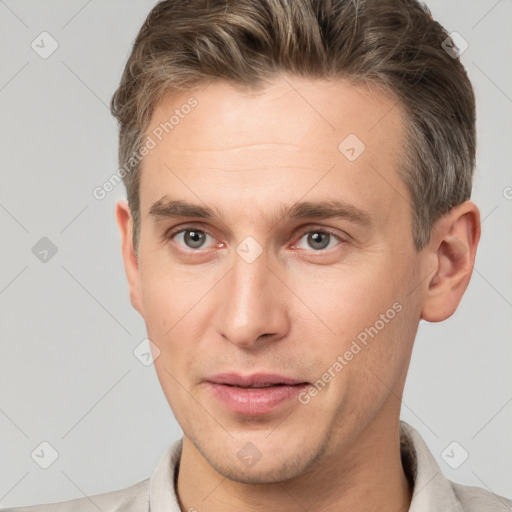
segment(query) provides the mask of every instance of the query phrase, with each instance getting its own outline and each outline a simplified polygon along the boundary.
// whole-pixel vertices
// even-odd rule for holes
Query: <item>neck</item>
[[[197,510],[203,512],[231,511],[282,510],[302,512],[306,510],[320,510],[328,512],[343,510],[347,512],[369,510],[389,511],[408,510],[413,493],[401,463],[398,417],[393,424],[379,424],[378,417],[372,422],[341,450],[335,451],[327,458],[322,458],[310,472],[292,480],[267,484],[244,484],[227,479],[214,470],[198,451],[188,438],[184,436],[177,486],[177,494],[182,511]]]

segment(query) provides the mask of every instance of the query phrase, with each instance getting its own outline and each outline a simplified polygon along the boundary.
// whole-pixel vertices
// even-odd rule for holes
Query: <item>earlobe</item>
[[[133,234],[133,223],[130,209],[126,201],[122,200],[116,204],[116,219],[120,232],[121,238],[122,254],[127,280],[129,285],[131,302],[134,308],[142,315],[142,308],[140,288],[140,283],[139,264],[134,250],[132,232]]]
[[[442,321],[450,317],[456,310],[469,283],[474,265],[476,251],[480,236],[480,217],[478,208],[469,200],[452,209],[438,221],[433,231],[431,240],[425,250],[431,254],[435,263],[435,270],[426,283],[422,310],[421,315],[422,319],[432,322]]]

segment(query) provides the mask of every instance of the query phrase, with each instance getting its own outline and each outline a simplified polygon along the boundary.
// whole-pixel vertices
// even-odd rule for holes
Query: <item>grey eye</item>
[[[198,229],[193,226],[187,226],[189,227],[184,227],[168,235],[168,238],[173,240],[182,248],[186,250],[189,249],[203,249],[215,247],[215,238],[206,231],[201,229]]]
[[[340,238],[332,233],[322,230],[313,230],[306,233],[301,237],[297,246],[302,249],[309,250],[320,251],[327,248],[330,248],[341,242]]]
[[[316,250],[320,250],[325,248],[329,245],[330,237],[331,236],[329,233],[317,231],[314,231],[308,234],[307,242],[312,248]]]
[[[203,244],[205,240],[207,235],[203,232],[198,230],[183,230],[185,244],[190,248],[195,249],[200,248]]]

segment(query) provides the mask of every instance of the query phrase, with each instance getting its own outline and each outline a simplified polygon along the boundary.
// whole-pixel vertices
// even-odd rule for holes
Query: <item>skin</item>
[[[442,321],[454,313],[469,281],[480,234],[479,211],[470,200],[454,208],[437,222],[428,245],[419,252],[413,247],[411,198],[398,172],[406,119],[397,103],[381,91],[337,81],[308,80],[282,74],[256,93],[218,82],[193,91],[161,99],[154,112],[148,134],[193,95],[199,104],[144,158],[140,185],[141,227],[137,259],[133,248],[130,209],[122,200],[116,210],[132,304],[145,320],[149,337],[161,352],[154,363],[163,391],[185,435],[177,487],[181,510],[345,510],[408,510],[412,493],[401,464],[399,448],[399,412],[406,375],[419,320]],[[214,397],[204,379],[213,374],[231,372],[247,375],[259,372],[276,373],[314,383],[348,350],[359,333],[371,326],[397,302],[403,307],[307,405],[293,399],[272,413],[251,417],[230,412]],[[369,227],[345,218],[289,219],[281,214],[280,206],[305,201],[342,200],[366,212],[373,220]],[[148,213],[153,202],[179,199],[219,210],[223,219],[156,218]],[[182,234],[165,238],[170,228],[190,226],[207,231],[203,246],[197,249]],[[350,134],[356,134],[367,148],[351,163],[337,147]],[[237,254],[236,247],[249,235],[259,242],[263,252],[250,264]],[[238,451],[250,441],[262,455],[250,468],[237,457]],[[320,230],[332,232],[327,248],[318,248],[307,236]]]

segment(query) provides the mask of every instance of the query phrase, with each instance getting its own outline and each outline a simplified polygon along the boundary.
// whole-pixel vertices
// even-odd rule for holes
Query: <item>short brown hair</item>
[[[433,225],[441,216],[470,197],[476,146],[474,92],[463,65],[442,48],[442,44],[449,36],[442,26],[433,19],[428,9],[414,0],[163,0],[154,7],[145,21],[135,41],[118,88],[111,99],[111,110],[119,123],[119,161],[134,222],[133,239],[136,249],[140,227],[140,205],[139,198],[140,160],[133,157],[139,150],[156,104],[166,94],[183,91],[213,80],[224,80],[242,87],[256,88],[280,73],[287,72],[301,77],[327,79],[345,78],[355,83],[373,84],[390,92],[404,109],[407,119],[405,149],[400,172],[410,192],[413,208],[413,238],[418,251],[428,242]]]

